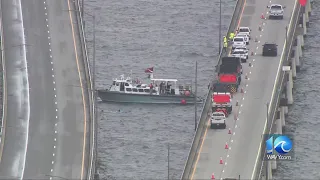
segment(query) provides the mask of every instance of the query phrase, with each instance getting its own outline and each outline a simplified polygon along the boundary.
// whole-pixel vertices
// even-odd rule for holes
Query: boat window
[[[130,88],[126,88],[126,92],[127,91],[131,92],[133,90]]]
[[[132,89],[133,92],[138,92],[138,90],[136,89]]]
[[[119,86],[119,82],[116,82],[116,86]]]
[[[143,89],[138,89],[139,92],[144,92]]]
[[[148,89],[144,89],[144,93],[145,92],[149,93],[151,91]]]
[[[116,82],[114,80],[112,85],[115,85]]]
[[[125,83],[125,86],[129,86],[129,83]]]

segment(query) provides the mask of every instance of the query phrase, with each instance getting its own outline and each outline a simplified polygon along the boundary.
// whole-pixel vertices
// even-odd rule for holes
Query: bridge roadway
[[[75,17],[75,11],[68,11],[75,8],[73,1],[65,0],[1,0],[3,26],[5,59],[7,64],[8,90],[9,94],[6,133],[3,156],[0,166],[0,177],[6,179],[86,179],[86,145],[88,141],[86,137],[87,129],[88,111],[86,99],[87,93],[83,88],[85,76]],[[27,72],[22,79],[23,72]],[[26,69],[24,62],[28,64]]]
[[[266,103],[270,101],[276,77],[276,74],[282,54],[285,37],[285,27],[289,24],[295,1],[289,0],[274,0],[270,1],[254,0],[246,0],[244,8],[241,13],[241,18],[238,25],[251,27],[252,31],[252,39],[249,46],[250,52],[254,52],[254,56],[250,56],[248,62],[252,62],[252,67],[248,67],[248,63],[243,64],[243,71],[242,80],[240,88],[243,88],[244,93],[240,92],[233,96],[233,113],[227,118],[227,129],[223,130],[216,130],[210,129],[208,119],[208,125],[205,131],[204,137],[201,143],[199,153],[194,163],[194,167],[191,171],[191,179],[209,179],[213,172],[216,179],[225,178],[238,178],[240,174],[241,179],[253,179],[256,164],[258,157],[258,153],[267,115],[267,108]],[[273,3],[278,3],[286,6],[283,20],[265,20],[261,19],[262,12],[265,16],[268,10],[267,6]],[[262,44],[266,42],[275,42],[278,46],[278,57],[262,57]],[[229,149],[225,149],[225,143],[228,143]],[[233,132],[228,135],[228,128]],[[220,165],[220,157],[224,162]],[[262,31],[258,28],[261,23]],[[247,73],[248,80],[244,80]],[[258,42],[255,42],[255,37],[257,37]],[[239,106],[235,107],[238,100]],[[238,120],[234,120],[235,115]]]

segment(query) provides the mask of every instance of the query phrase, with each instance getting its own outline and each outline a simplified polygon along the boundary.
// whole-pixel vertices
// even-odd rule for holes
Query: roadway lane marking
[[[67,0],[68,6],[68,10],[70,21],[71,28],[72,32],[73,43],[74,45],[75,55],[78,72],[79,79],[81,88],[82,98],[83,107],[84,115],[84,128],[83,139],[82,156],[82,160],[80,180],[84,179],[83,178],[84,169],[85,157],[86,141],[87,123],[86,105],[84,93],[84,89],[83,87],[81,75],[79,62],[77,46],[76,47],[76,42],[75,33],[73,25],[74,24],[72,18],[72,10],[70,4],[70,0]]]

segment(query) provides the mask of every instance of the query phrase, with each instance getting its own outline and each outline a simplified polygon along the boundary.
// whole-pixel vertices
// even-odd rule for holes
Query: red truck
[[[227,112],[228,113],[225,113],[226,116],[232,112],[232,101],[231,94],[227,92],[223,93],[219,92],[214,92],[212,95],[212,112],[216,112],[219,108],[220,111],[223,111],[224,108]]]

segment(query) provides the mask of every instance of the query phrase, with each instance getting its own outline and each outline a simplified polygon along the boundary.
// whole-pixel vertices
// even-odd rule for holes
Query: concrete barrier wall
[[[86,80],[85,84],[87,85],[88,94],[89,94],[88,100],[89,104],[89,111],[90,116],[89,123],[89,129],[90,133],[88,133],[89,137],[87,137],[89,140],[89,154],[87,174],[87,178],[88,180],[93,179],[94,165],[95,158],[94,154],[95,142],[95,119],[94,102],[93,104],[94,96],[94,88],[92,83],[90,65],[87,48],[85,34],[83,15],[81,13],[81,8],[80,1],[76,0],[74,1],[77,13],[77,22],[79,31],[79,35],[81,43],[81,47],[83,55],[83,58],[85,70]]]
[[[2,114],[1,118],[0,141],[0,163],[1,163],[3,148],[4,146],[6,121],[7,103],[7,89],[6,82],[7,84],[6,77],[6,68],[4,58],[4,53],[3,38],[3,34],[2,17],[1,2],[0,5],[0,37],[0,44],[1,42],[0,49],[0,61],[2,70],[1,77],[1,85],[0,87],[2,91],[2,96],[0,99],[1,101],[2,99],[2,108],[0,109]]]
[[[211,96],[212,92],[210,87],[208,91],[208,92],[205,99],[206,99],[205,103],[203,106],[201,115],[199,120],[198,123],[197,129],[193,139],[192,144],[190,148],[189,155],[186,161],[183,173],[181,177],[181,179],[190,179],[190,172],[193,168],[194,162],[196,160],[201,141],[204,135],[206,124],[207,124],[208,116],[207,112],[208,112],[211,106]],[[232,18],[226,36],[229,35],[230,32],[234,32],[238,24],[238,22],[240,18],[240,14],[244,6],[244,4],[245,0],[238,0],[234,10]],[[227,54],[221,49],[219,56],[219,59],[216,67],[216,71],[220,71],[219,70],[218,68],[221,63],[221,57],[223,57]],[[214,73],[212,80],[216,78]]]
[[[268,119],[266,119],[266,122],[263,134],[270,134],[274,123],[275,117],[279,104],[281,96],[282,90],[286,84],[284,80],[285,80],[285,73],[282,69],[283,66],[287,66],[289,63],[290,56],[295,34],[296,27],[298,23],[300,11],[301,7],[297,0],[295,0],[295,4],[294,9],[291,16],[290,22],[287,27],[288,27],[287,37],[288,38],[284,39],[285,43],[281,57],[279,66],[277,72],[277,74],[274,85],[271,99],[270,100],[268,112]],[[264,141],[263,136],[261,136],[261,140],[259,156],[258,161],[256,164],[255,170],[254,174],[253,179],[260,179],[262,174],[263,167],[267,166],[266,165],[265,163],[269,161],[264,161],[266,156],[265,153],[265,148],[266,149]]]

